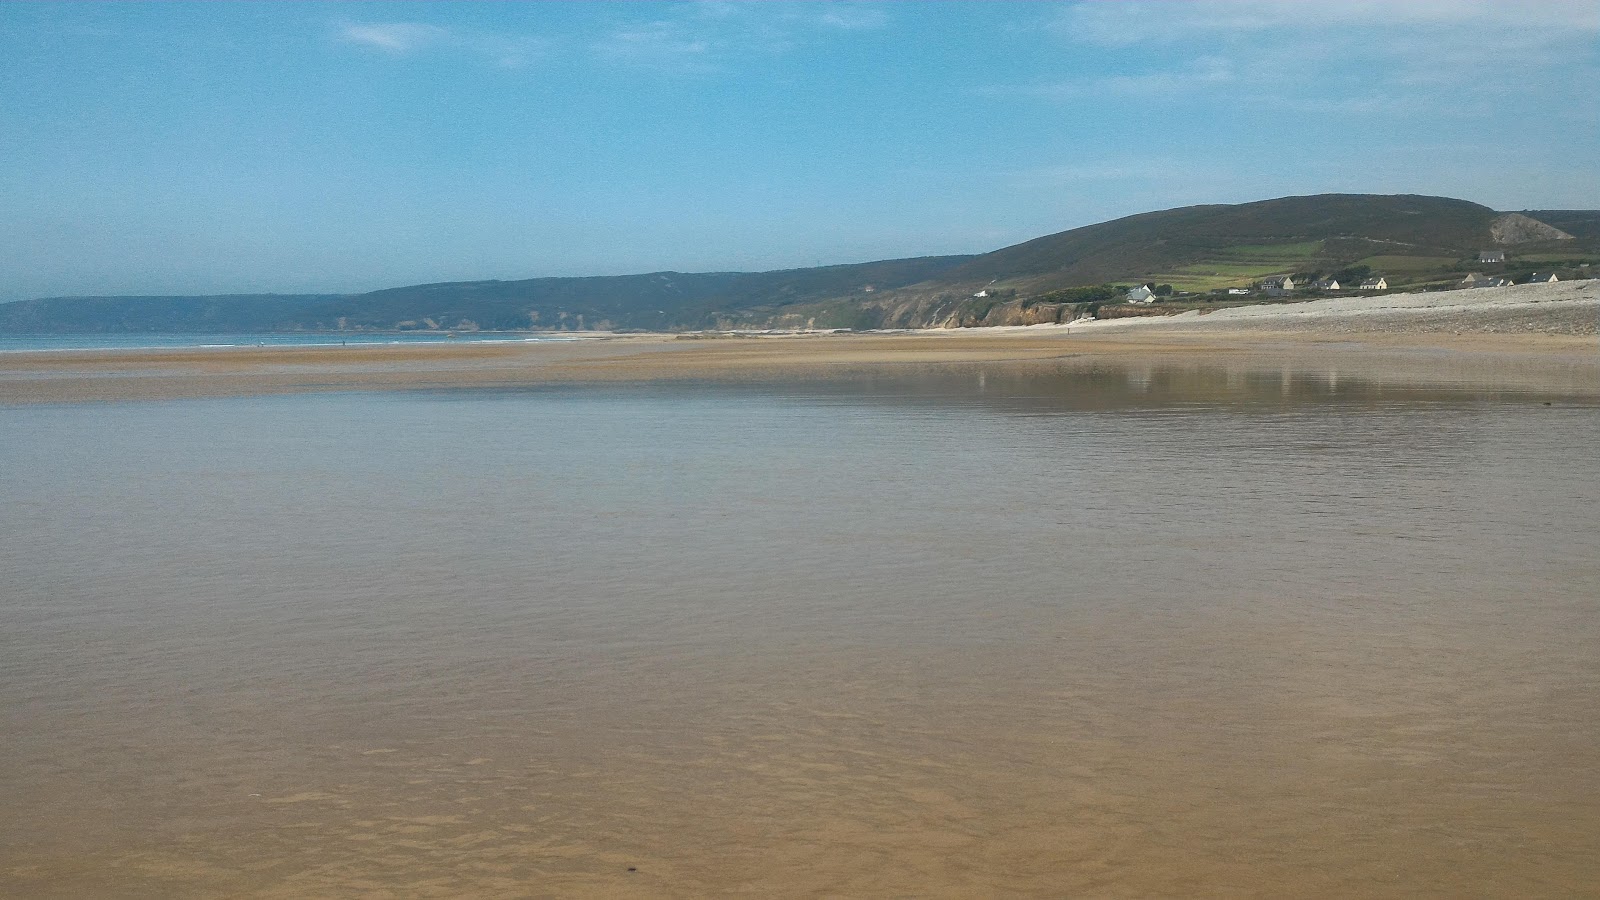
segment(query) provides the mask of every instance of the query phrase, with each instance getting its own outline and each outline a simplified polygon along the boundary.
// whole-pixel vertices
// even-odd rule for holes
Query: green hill
[[[643,275],[454,283],[388,289],[348,298],[318,312],[320,322],[335,314],[347,317],[349,327],[412,327],[428,318],[448,326],[465,321],[484,329],[572,328],[661,330],[713,327],[730,314],[755,308],[772,310],[901,287],[935,278],[971,257],[933,257],[756,273],[655,273]]]
[[[837,299],[926,281],[971,258],[966,256],[934,257],[757,273],[654,273],[640,275],[442,283],[392,288],[356,295],[238,295],[214,297],[66,297],[21,301],[0,305],[0,331],[26,333],[154,332],[183,333],[368,330],[687,329],[714,327],[750,309],[779,310],[796,304],[819,303],[834,311],[815,327],[850,327],[852,308]]]
[[[342,295],[258,295],[66,297],[18,301],[0,305],[0,332],[82,334],[146,332],[163,333],[235,333],[292,330],[308,308],[342,301]]]
[[[982,256],[950,273],[954,278],[1015,280],[1042,279],[1088,283],[1209,264],[1228,266],[1244,260],[1274,264],[1319,258],[1325,240],[1356,241],[1375,246],[1452,252],[1488,241],[1489,226],[1497,215],[1493,210],[1464,201],[1412,196],[1321,195],[1226,206],[1198,206],[1143,214],[1040,238]]]
[[[1334,195],[1283,198],[1246,204],[1197,206],[1143,214],[1047,236],[986,254],[950,271],[939,280],[952,284],[990,284],[1029,293],[1108,281],[1172,283],[1177,289],[1200,290],[1245,284],[1264,275],[1295,272],[1328,273],[1364,263],[1375,270],[1394,260],[1401,283],[1419,282],[1451,272],[1462,261],[1475,260],[1479,250],[1498,247],[1491,230],[1502,213],[1468,201],[1411,195]],[[1576,223],[1583,214],[1574,212],[1562,220]]]
[[[317,330],[610,329],[681,330],[713,328],[926,326],[940,324],[1010,324],[1053,320],[1081,303],[1113,296],[1106,284],[1159,283],[1193,293],[1249,284],[1265,275],[1372,271],[1398,287],[1448,284],[1485,267],[1477,262],[1481,249],[1504,249],[1510,258],[1497,270],[1512,276],[1536,268],[1576,271],[1583,263],[1600,264],[1600,212],[1577,210],[1502,213],[1467,201],[1426,196],[1328,194],[1227,205],[1195,206],[1137,215],[1049,235],[977,256],[929,257],[759,273],[657,273],[623,276],[460,282],[401,287],[354,295],[247,295],[216,297],[125,297],[51,298],[0,305],[0,331],[61,333],[122,331],[221,332]]]
[[[1573,235],[1575,239],[1584,240],[1600,239],[1600,211],[1592,210],[1529,210],[1523,214]]]

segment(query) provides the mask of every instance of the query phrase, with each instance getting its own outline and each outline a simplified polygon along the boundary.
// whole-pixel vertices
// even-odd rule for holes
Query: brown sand
[[[1396,378],[1456,381],[1493,381],[1512,387],[1600,393],[1600,357],[1594,337],[1532,333],[1461,335],[1431,332],[1350,335],[1303,330],[1215,327],[1192,321],[1149,328],[1037,328],[890,333],[765,335],[693,339],[667,336],[627,336],[567,343],[464,344],[57,352],[0,354],[0,403],[67,402],[233,396],[329,391],[508,387],[563,383],[681,380],[782,380],[841,377],[913,367],[953,368],[1027,366],[1068,367],[1100,361],[1136,364],[1217,364],[1257,367],[1335,368]]]
[[[1372,615],[1289,605],[1281,620],[1251,618],[1267,604],[1246,604],[1204,625],[1149,631],[1149,619],[1075,623],[1029,651],[1010,645],[917,656],[888,673],[871,649],[713,670],[672,665],[626,669],[594,697],[643,696],[637,703],[574,703],[587,731],[546,718],[505,728],[503,741],[324,745],[234,783],[194,761],[195,748],[174,737],[173,804],[201,789],[219,799],[200,816],[177,817],[143,850],[98,846],[52,856],[37,853],[0,874],[22,895],[485,896],[666,896],[725,891],[766,895],[1391,896],[1575,896],[1593,888],[1594,795],[1580,627],[1549,634],[1494,625],[1495,644],[1468,654],[1473,623],[1400,617],[1346,639],[1334,625]],[[1594,338],[1542,333],[1472,334],[1396,329],[1352,335],[1335,329],[1231,327],[1189,319],[1144,326],[723,338],[624,337],[575,343],[0,354],[0,404],[666,380],[795,380],[926,369],[1022,372],[1094,365],[1276,368],[1418,383],[1480,384],[1600,397],[1600,356]],[[1151,635],[1241,678],[1214,697],[1184,679],[1194,668],[1100,669],[1096,650]],[[630,744],[560,746],[535,765],[519,741],[526,734],[663,734],[682,722],[693,739],[649,754]],[[188,734],[220,735],[193,700],[184,703]],[[1532,693],[1553,662],[1569,660],[1564,688]],[[1078,686],[1029,697],[1027,684]],[[941,716],[941,699],[967,717]],[[985,752],[1008,747],[998,766]]]

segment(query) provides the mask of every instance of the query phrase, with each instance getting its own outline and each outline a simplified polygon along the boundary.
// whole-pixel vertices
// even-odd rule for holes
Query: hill
[[[1268,258],[1264,269],[1286,260],[1348,261],[1360,250],[1453,253],[1489,242],[1489,228],[1498,214],[1486,207],[1459,200],[1410,196],[1321,195],[1224,206],[1198,206],[1143,214],[1044,237],[984,255],[952,272],[951,277],[971,280],[1036,281],[1079,283],[1180,271],[1193,267],[1236,268],[1235,261],[1251,255]],[[1335,248],[1320,246],[1326,241],[1342,242]]]
[[[853,327],[859,308],[838,298],[927,281],[971,258],[952,255],[758,273],[654,273],[638,275],[440,283],[393,288],[355,295],[241,295],[194,297],[63,297],[21,301],[0,305],[0,332],[33,333],[163,332],[172,333],[217,333],[362,330],[688,329],[714,327],[735,311],[813,304],[815,327]]]
[[[1523,214],[1568,233],[1578,240],[1600,238],[1600,211],[1592,210],[1530,210]]]
[[[1469,270],[1513,274],[1600,262],[1600,212],[1576,210],[1505,213],[1462,200],[1426,196],[1327,194],[1227,205],[1203,205],[1146,213],[1049,235],[977,256],[941,256],[757,273],[653,273],[639,275],[441,283],[401,287],[354,295],[248,295],[217,297],[129,297],[51,298],[0,305],[0,332],[183,331],[633,329],[923,327],[937,325],[1028,324],[1077,314],[1086,303],[1114,298],[1110,284],[1159,283],[1196,294],[1241,285],[1271,274],[1383,273],[1392,286],[1446,285]],[[1481,249],[1507,249],[1508,263],[1487,267],[1477,262]]]
[[[342,295],[245,294],[209,296],[135,296],[47,298],[0,304],[0,332],[82,334],[146,332],[185,333],[238,333],[291,330],[305,310],[314,306],[340,302]]]
[[[1065,314],[1075,298],[1094,299],[1081,290],[1097,283],[1168,283],[1177,291],[1203,292],[1245,286],[1269,274],[1383,274],[1392,286],[1419,287],[1452,285],[1470,271],[1491,271],[1516,276],[1538,268],[1600,262],[1600,212],[1564,211],[1545,222],[1537,212],[1503,213],[1467,201],[1426,196],[1333,194],[1283,198],[1236,205],[1205,205],[1141,214],[1042,237],[973,258],[933,281],[873,299],[885,324],[1029,324]],[[1479,252],[1506,249],[1509,263],[1496,267],[1477,263]]]
[[[1287,271],[1290,265],[1331,268],[1353,265],[1373,256],[1475,257],[1478,251],[1508,243],[1495,237],[1497,223],[1513,218],[1528,219],[1536,214],[1504,214],[1468,201],[1410,195],[1315,195],[1232,205],[1197,206],[1142,214],[1047,236],[983,255],[947,274],[951,282],[988,283],[1048,289],[1117,279],[1146,280],[1160,276],[1195,284],[1214,277],[1232,282]],[[1562,220],[1576,225],[1595,213],[1564,213]]]
[[[815,327],[849,327],[855,324],[849,309],[836,303],[837,299],[934,280],[971,257],[951,256],[922,258],[756,273],[654,273],[642,275],[454,283],[387,289],[349,298],[318,313],[321,322],[336,314],[346,316],[349,327],[412,327],[426,319],[444,323],[470,322],[483,329],[553,328],[558,329],[601,329],[622,328],[656,330],[714,327],[729,315],[754,309],[774,310],[797,305],[814,305],[822,319]]]

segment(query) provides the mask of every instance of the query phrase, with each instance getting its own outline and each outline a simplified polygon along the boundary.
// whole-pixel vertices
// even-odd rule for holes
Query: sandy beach
[[[1,649],[0,732],[0,895],[36,897],[975,896],[1587,896],[1600,881],[1600,713],[1596,683],[1600,405],[1597,283],[1542,288],[1345,299],[1067,326],[890,333],[594,336],[578,341],[12,353],[0,355],[0,446],[10,478],[0,479]]]
[[[1068,367],[1105,359],[1140,365],[1212,365],[1347,371],[1375,379],[1470,384],[1600,395],[1599,280],[1500,289],[1339,298],[1154,317],[1027,327],[898,332],[657,335],[598,335],[583,341],[536,343],[0,353],[0,403],[99,401],[361,390],[510,387],[557,383],[687,380],[778,380],[844,377],[902,367]]]

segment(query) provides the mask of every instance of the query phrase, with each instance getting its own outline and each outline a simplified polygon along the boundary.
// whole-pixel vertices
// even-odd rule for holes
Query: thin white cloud
[[[702,0],[691,7],[695,18],[710,21],[737,22],[744,28],[764,31],[808,29],[867,30],[882,28],[890,24],[890,16],[881,4],[861,2],[790,3],[770,2],[729,2],[725,0]]]
[[[544,54],[547,42],[536,37],[462,29],[450,29],[430,24],[410,22],[347,23],[337,25],[338,39],[343,42],[368,48],[396,57],[414,56],[425,52],[446,51],[466,54],[506,68],[517,68],[525,65]]]
[[[594,45],[595,52],[605,60],[635,66],[682,71],[706,71],[713,67],[707,57],[712,49],[711,41],[694,33],[679,23],[667,21],[653,21],[619,28],[608,34]]]
[[[842,3],[830,5],[821,11],[815,21],[822,26],[850,31],[881,29],[889,24],[889,15],[882,9],[875,6]]]
[[[983,96],[1028,96],[1049,99],[1074,99],[1090,97],[1157,99],[1176,99],[1230,84],[1236,80],[1236,66],[1229,60],[1221,57],[1205,56],[1185,63],[1184,69],[1111,75],[1033,84],[984,86],[974,89],[973,93]]]
[[[385,23],[346,23],[339,28],[340,38],[345,42],[359,45],[396,55],[406,55],[430,46],[450,42],[452,36],[447,29],[427,24],[404,22],[389,22]]]
[[[1290,2],[1286,0],[1193,0],[1184,3],[1135,1],[1078,3],[1057,10],[1044,27],[1083,54],[1105,54],[1115,74],[978,90],[984,94],[1063,99],[1098,98],[1174,99],[1209,94],[1223,101],[1309,113],[1404,117],[1430,114],[1448,118],[1513,101],[1520,94],[1564,99],[1567,107],[1582,105],[1600,71],[1600,2],[1560,0],[1526,3],[1456,0]]]
[[[1048,27],[1074,40],[1122,48],[1147,43],[1179,43],[1232,34],[1247,34],[1278,30],[1306,33],[1332,28],[1362,28],[1386,31],[1423,27],[1467,31],[1477,35],[1483,47],[1492,47],[1503,30],[1556,30],[1594,34],[1600,31],[1600,5],[1590,0],[1535,0],[1515,3],[1502,0],[1321,0],[1312,4],[1301,0],[1195,0],[1179,3],[1136,0],[1115,3],[1105,2],[1074,3],[1050,20]]]
[[[669,71],[704,72],[721,70],[735,59],[783,54],[806,42],[827,39],[824,35],[881,29],[890,24],[890,16],[878,5],[862,3],[767,3],[706,1],[670,8],[669,16],[620,25],[591,45],[594,53],[605,62]]]

